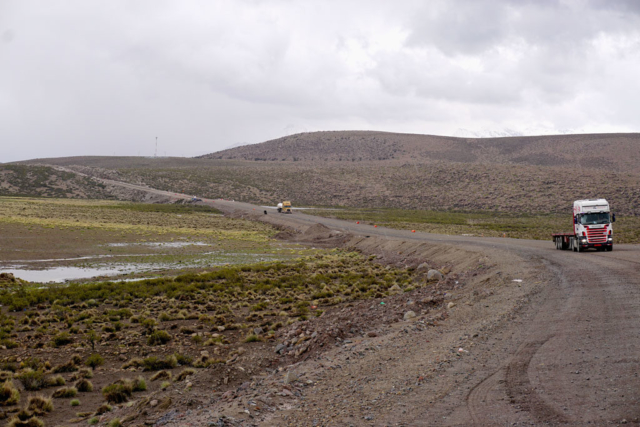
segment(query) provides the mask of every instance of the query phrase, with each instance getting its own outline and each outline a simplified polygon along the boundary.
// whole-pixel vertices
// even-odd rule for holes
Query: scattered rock
[[[390,294],[394,294],[401,293],[402,291],[402,290],[398,284],[395,284],[388,290]]]
[[[429,269],[429,265],[427,263],[423,263],[419,265],[416,270],[417,272],[421,272],[428,271]]]
[[[300,378],[293,372],[288,372],[285,374],[284,381],[285,384],[289,384],[298,380]]]
[[[257,327],[253,329],[253,333],[256,335],[261,335],[265,332],[264,331],[261,327]]]
[[[158,405],[158,400],[156,399],[154,399],[150,401],[149,404],[152,407],[154,407]]]
[[[221,397],[224,400],[230,400],[234,398],[235,398],[235,391],[233,390],[228,390],[228,391],[224,393]]]
[[[416,317],[416,313],[415,312],[410,310],[411,311],[407,311],[404,315],[404,320],[407,321],[411,319]]]
[[[447,308],[450,309],[456,306],[456,303],[452,302],[450,302],[447,304]]]
[[[275,349],[275,352],[279,354],[281,354],[281,353],[287,346],[283,344],[278,344]]]
[[[367,331],[367,336],[370,337],[376,337],[379,335],[376,332],[372,331],[368,332]]]
[[[427,280],[441,280],[445,277],[443,275],[440,271],[432,269],[428,271],[427,276]]]

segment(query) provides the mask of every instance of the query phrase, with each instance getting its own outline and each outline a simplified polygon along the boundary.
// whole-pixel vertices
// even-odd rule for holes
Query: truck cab
[[[289,201],[283,201],[282,204],[282,212],[291,214],[292,212],[291,202]]]
[[[612,224],[615,220],[615,216],[610,211],[609,203],[604,199],[593,199],[591,200],[578,200],[574,202],[573,211],[574,235],[574,240],[571,246],[574,251],[581,251],[591,248],[610,251],[613,249],[613,229]]]

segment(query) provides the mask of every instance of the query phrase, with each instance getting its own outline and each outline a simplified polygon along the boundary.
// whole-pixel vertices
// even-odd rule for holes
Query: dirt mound
[[[304,244],[310,244],[317,247],[340,247],[344,245],[354,237],[351,234],[336,230],[333,230],[320,223],[317,223],[300,232],[290,228],[286,228],[274,236],[276,239],[289,241]]]
[[[323,239],[331,237],[331,230],[327,227],[322,224],[318,223],[312,226],[311,226],[304,231],[303,234],[307,239]]]

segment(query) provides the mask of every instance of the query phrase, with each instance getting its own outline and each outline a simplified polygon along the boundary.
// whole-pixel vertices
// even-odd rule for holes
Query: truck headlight
[[[612,237],[608,237],[608,241],[611,242],[612,242],[613,238]]]

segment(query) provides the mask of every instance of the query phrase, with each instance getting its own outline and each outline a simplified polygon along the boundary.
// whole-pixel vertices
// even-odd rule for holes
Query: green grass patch
[[[338,210],[312,210],[308,212],[314,215],[335,218],[356,222],[360,221],[361,226],[375,225],[398,229],[419,231],[439,234],[458,235],[470,234],[475,236],[496,237],[503,237],[539,240],[551,240],[551,234],[558,232],[568,232],[572,231],[571,212],[565,214],[522,214],[499,212],[471,212],[420,210],[408,210],[388,208],[367,209],[346,208]],[[640,217],[617,215],[617,221],[613,225],[615,236],[614,240],[618,243],[640,243]]]

